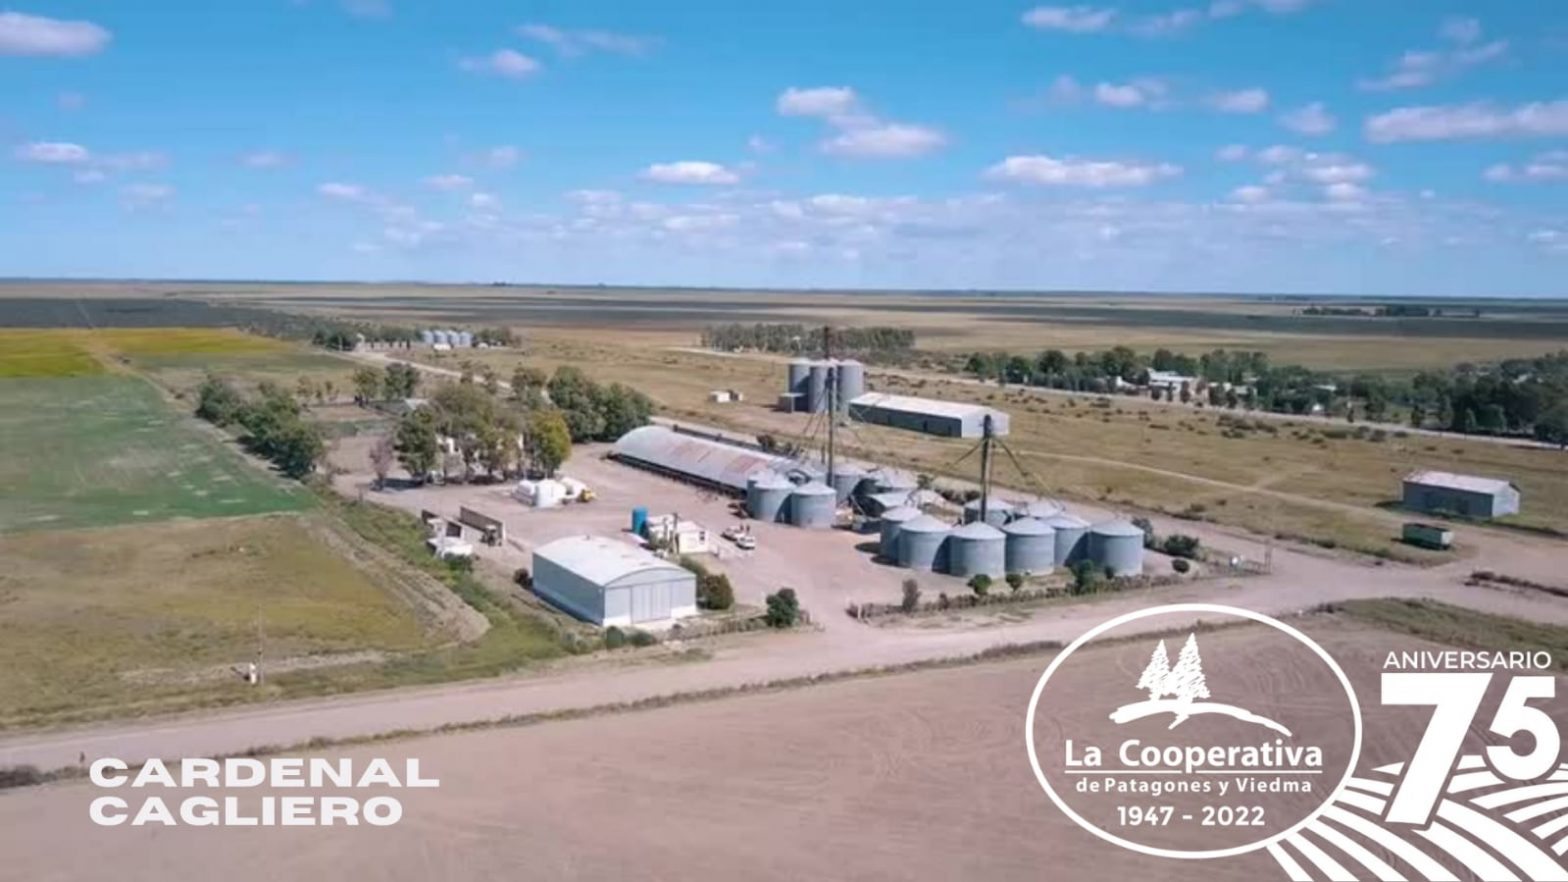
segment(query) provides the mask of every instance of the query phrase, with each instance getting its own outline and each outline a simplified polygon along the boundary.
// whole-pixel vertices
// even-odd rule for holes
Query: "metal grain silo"
[[[835,490],[825,484],[814,481],[796,487],[791,495],[788,508],[789,514],[789,522],[794,526],[811,529],[826,529],[832,527],[836,519],[837,501]]]
[[[1055,529],[1040,519],[1026,517],[1016,519],[1001,528],[1006,537],[1005,568],[1007,573],[1049,573],[1055,566]]]
[[[455,335],[455,339],[453,342],[454,347],[459,348],[469,348],[473,346],[473,333],[466,331],[458,331]]]
[[[804,396],[807,391],[807,386],[811,365],[810,361],[803,359],[796,359],[789,363],[788,368],[786,392]]]
[[[450,345],[451,342],[449,332],[437,329],[432,331],[432,343],[435,345]]]
[[[434,341],[433,332],[429,329],[421,329],[419,332],[419,338],[421,343],[425,345],[431,345]]]
[[[898,545],[903,525],[921,516],[920,509],[903,506],[889,509],[881,513],[880,524],[879,556],[884,560],[895,563],[899,561]]]
[[[1095,525],[1089,532],[1088,552],[1090,559],[1107,570],[1108,574],[1114,577],[1119,576],[1136,575],[1142,572],[1145,534],[1142,529],[1124,520],[1112,520]]]
[[[1045,523],[1053,528],[1055,543],[1055,563],[1057,567],[1067,566],[1084,558],[1087,554],[1087,536],[1090,524],[1084,520],[1065,512],[1046,519]]]
[[[880,468],[875,470],[868,476],[874,484],[877,493],[887,493],[903,491],[908,492],[918,488],[918,479],[910,473],[895,469]]]
[[[834,473],[831,477],[831,483],[836,493],[838,503],[842,504],[852,496],[865,478],[864,472],[857,467],[844,465],[836,465]]]
[[[837,370],[837,399],[841,408],[845,407],[847,403],[864,394],[865,390],[865,369],[863,364],[855,360],[846,360],[838,363]]]
[[[785,520],[785,515],[790,498],[796,487],[783,476],[773,472],[762,472],[747,479],[746,504],[748,513],[752,519],[771,523]]]
[[[945,570],[947,563],[947,543],[952,529],[950,525],[929,515],[921,515],[903,523],[897,534],[898,563],[902,567],[919,571],[940,572]]]
[[[1007,522],[1012,515],[1014,508],[1011,504],[999,499],[990,499],[988,502],[985,522],[994,527],[999,527]],[[966,524],[980,521],[980,499],[975,499],[965,504],[964,509],[963,519]]]
[[[806,383],[806,411],[812,413],[816,413],[826,409],[827,405],[826,387],[829,380],[830,366],[827,362],[811,362]]]
[[[954,576],[966,578],[981,574],[995,578],[1001,578],[1006,573],[1005,549],[1006,537],[1002,531],[991,525],[975,522],[952,529],[948,541],[948,573]]]
[[[1053,499],[1038,499],[1016,507],[1013,513],[1014,517],[1024,517],[1045,520],[1065,512],[1065,505]]]

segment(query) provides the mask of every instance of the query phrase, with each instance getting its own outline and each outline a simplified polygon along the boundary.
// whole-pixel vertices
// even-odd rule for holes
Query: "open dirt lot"
[[[404,791],[405,819],[393,829],[98,829],[89,824],[86,805],[101,792],[82,782],[0,793],[0,844],[16,877],[41,880],[221,878],[234,881],[317,878],[325,866],[341,879],[491,878],[504,875],[554,879],[695,878],[907,880],[1084,878],[1174,880],[1247,880],[1285,877],[1265,854],[1203,862],[1158,860],[1111,847],[1073,825],[1048,802],[1029,771],[1021,734],[1025,704],[1047,659],[1041,657],[831,684],[637,713],[387,743],[331,753],[356,759],[416,757],[442,783],[438,790]],[[1378,708],[1376,678],[1386,651],[1432,645],[1341,621],[1319,620],[1306,627],[1344,666],[1358,688],[1367,722],[1362,768],[1406,759],[1425,719],[1421,710]],[[1262,665],[1250,679],[1259,694],[1290,688],[1293,673]],[[1204,637],[1214,654],[1244,646],[1250,635],[1243,628]],[[1108,662],[1106,679],[1121,688],[1125,672]]]

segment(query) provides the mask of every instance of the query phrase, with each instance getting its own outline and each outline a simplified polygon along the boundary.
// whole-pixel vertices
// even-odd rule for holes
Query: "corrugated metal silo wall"
[[[1103,534],[1091,531],[1089,538],[1089,556],[1095,563],[1106,568],[1114,576],[1135,575],[1142,572],[1144,549],[1142,535]]]
[[[948,555],[948,573],[958,577],[969,577],[983,574],[997,579],[1006,573],[1005,552],[1005,540],[1003,536],[981,537],[966,537],[954,536],[949,540]]]

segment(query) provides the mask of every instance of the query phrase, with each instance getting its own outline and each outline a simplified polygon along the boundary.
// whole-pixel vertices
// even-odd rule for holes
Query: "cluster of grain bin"
[[[866,479],[866,473],[859,468],[851,465],[836,464],[833,473],[829,478],[836,495],[836,501],[841,504],[847,501],[858,493],[862,484]]]
[[[1010,573],[1048,573],[1056,567],[1055,529],[1042,520],[1031,517],[1015,519],[1001,528],[1006,537],[1005,544],[1005,572]]]
[[[1055,564],[1059,567],[1069,566],[1085,558],[1087,554],[1087,535],[1090,528],[1089,522],[1063,511],[1042,521],[1053,530]]]
[[[474,344],[474,337],[471,332],[452,329],[423,329],[418,332],[421,343],[427,345],[445,345],[454,348],[471,348]]]
[[[797,359],[789,364],[787,371],[787,386],[778,401],[781,410],[815,413],[828,409],[830,389],[839,408],[843,409],[847,402],[864,394],[865,388],[865,369],[863,364],[854,360],[815,360]]]
[[[993,498],[986,501],[984,523],[994,527],[1001,527],[1013,518],[1014,506],[1002,500]],[[968,502],[964,506],[963,518],[965,525],[981,521],[981,500],[977,498]]]
[[[1010,573],[1041,574],[1087,559],[1102,560],[1091,556],[1091,524],[1065,512],[1064,506],[1054,500],[1039,500],[1015,504],[999,499],[988,500],[985,519],[981,518],[978,499],[965,504],[961,526],[947,525],[904,504],[883,511],[879,549],[882,559],[913,569],[936,571],[966,579],[981,574],[996,578]],[[1141,569],[1141,543],[1135,551],[1119,540],[1119,529],[1108,523],[1104,526],[1107,534],[1095,547],[1102,551],[1106,567],[1118,575]],[[875,474],[869,479],[875,487]]]
[[[898,506],[883,511],[880,518],[879,554],[882,559],[891,563],[899,562],[898,542],[904,524],[921,516],[920,509],[908,506]]]
[[[746,506],[749,516],[755,520],[772,523],[785,521],[791,496],[796,487],[784,476],[776,472],[768,471],[756,474],[748,478],[746,494]]]
[[[815,480],[795,487],[789,498],[788,511],[789,523],[793,526],[810,529],[828,529],[834,525],[837,512],[837,500],[834,488]]]
[[[971,578],[980,574],[997,579],[1006,574],[1006,534],[993,525],[976,521],[955,528],[949,533],[947,556],[947,572],[951,575],[962,578]]]
[[[898,530],[896,540],[897,562],[900,567],[923,572],[941,572],[946,571],[948,542],[952,529],[950,525],[932,516],[922,514],[905,521]]]

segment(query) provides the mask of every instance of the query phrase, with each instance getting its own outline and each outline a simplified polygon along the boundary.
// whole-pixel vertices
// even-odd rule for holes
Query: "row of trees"
[[[521,472],[550,476],[570,457],[572,443],[613,439],[648,422],[653,404],[644,394],[619,384],[603,385],[591,381],[576,367],[563,366],[547,378],[543,372],[523,365],[512,374],[509,394],[503,394],[495,374],[465,371],[460,380],[440,385],[423,404],[401,417],[390,447],[403,467],[418,481],[438,470],[447,478],[460,474],[465,480],[481,473],[490,479]],[[382,383],[393,386],[392,371],[407,366],[391,365]],[[372,376],[363,377],[365,389],[369,392]],[[386,478],[378,463],[378,478]],[[362,378],[356,373],[356,390]]]
[[[786,354],[820,355],[824,350],[824,327],[792,323],[731,323],[709,326],[703,330],[700,341],[703,347],[719,351],[750,350]],[[908,355],[915,346],[915,334],[911,330],[887,326],[841,328],[833,331],[832,350],[835,355],[852,355],[871,360],[892,360]]]
[[[405,399],[414,397],[420,385],[421,379],[418,369],[405,363],[394,362],[381,371],[369,366],[358,368],[351,377],[356,403],[364,405],[386,400]]]
[[[1196,356],[1160,349],[1146,355],[1121,345],[1104,351],[1069,354],[1049,349],[1033,357],[1015,354],[978,352],[966,357],[961,370],[976,377],[997,382],[1088,392],[1112,392],[1120,381],[1145,385],[1151,371],[1173,372],[1208,384],[1200,389],[1188,384],[1161,394],[1187,402],[1202,396],[1210,406],[1299,414],[1320,412],[1354,421],[1359,417],[1375,421],[1403,419],[1415,428],[1434,428],[1470,434],[1530,435],[1547,442],[1568,445],[1568,351],[1527,359],[1515,359],[1484,367],[1463,363],[1445,371],[1424,371],[1407,380],[1365,373],[1348,376],[1312,370],[1299,365],[1271,365],[1265,353],[1218,349]]]
[[[221,427],[238,429],[241,433],[241,441],[251,451],[270,460],[284,473],[295,478],[302,478],[312,473],[325,453],[325,444],[320,428],[304,419],[304,407],[290,392],[270,382],[260,383],[254,397],[246,397],[225,380],[209,374],[198,389],[196,416]]]

